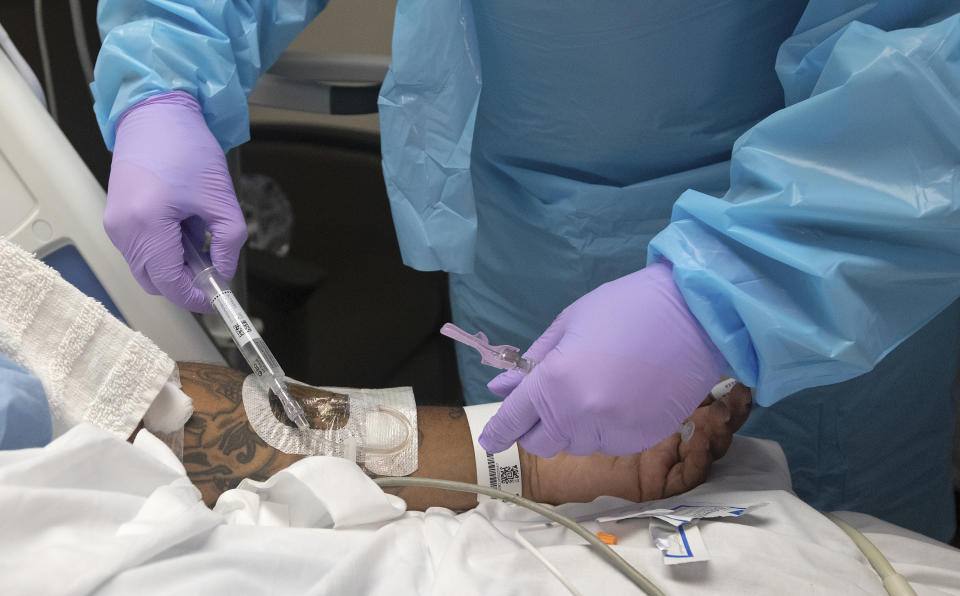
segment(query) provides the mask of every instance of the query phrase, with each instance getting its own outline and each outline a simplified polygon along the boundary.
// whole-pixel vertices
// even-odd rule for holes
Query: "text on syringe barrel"
[[[209,302],[218,311],[231,334],[237,346],[255,374],[260,377],[266,374],[282,376],[283,374],[277,361],[251,322],[246,316],[233,294],[228,288],[214,295]]]
[[[260,337],[252,323],[247,317],[236,299],[232,291],[227,288],[218,292],[210,298],[210,303],[219,313],[238,347]]]
[[[263,339],[258,336],[257,338],[244,344],[239,344],[239,349],[255,374],[259,377],[266,375],[273,377],[282,378],[284,374],[275,358],[266,345]]]

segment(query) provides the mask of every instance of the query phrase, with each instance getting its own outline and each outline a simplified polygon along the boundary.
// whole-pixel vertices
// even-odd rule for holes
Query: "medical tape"
[[[412,474],[418,467],[418,437],[415,399],[411,388],[366,389],[331,387],[309,387],[330,398],[332,415],[326,428],[313,428],[302,432],[282,416],[278,418],[277,408],[271,407],[269,392],[263,388],[254,375],[249,375],[243,383],[242,398],[247,417],[253,429],[268,445],[288,454],[333,456],[348,459],[366,467],[370,472],[385,476],[402,476]],[[288,379],[291,389],[298,383]]]
[[[500,402],[468,406],[464,408],[470,430],[474,452],[478,485],[495,488],[516,495],[522,495],[522,485],[519,452],[517,445],[513,443],[507,450],[494,454],[486,451],[478,442],[478,438],[487,422],[499,410]],[[478,495],[478,501],[490,500],[486,495]]]

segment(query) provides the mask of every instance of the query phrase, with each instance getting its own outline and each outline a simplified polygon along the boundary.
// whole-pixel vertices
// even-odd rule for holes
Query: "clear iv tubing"
[[[404,427],[406,432],[404,440],[394,447],[390,448],[382,448],[372,447],[368,445],[364,453],[378,455],[393,455],[405,449],[410,442],[414,434],[414,428],[408,419],[396,410],[379,406],[378,405],[377,410],[384,414],[392,417]]]
[[[195,276],[194,282],[205,294],[211,305],[218,313],[230,332],[235,343],[264,390],[273,392],[279,399],[286,415],[302,432],[310,429],[303,408],[290,394],[284,379],[285,375],[277,361],[234,296],[227,283],[221,278],[208,260],[203,257],[192,243],[188,240],[183,243],[186,262]]]

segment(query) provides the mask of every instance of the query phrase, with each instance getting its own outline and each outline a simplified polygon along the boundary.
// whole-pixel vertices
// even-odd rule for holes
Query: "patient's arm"
[[[682,444],[676,434],[644,453],[622,457],[596,455],[579,457],[560,454],[553,458],[539,458],[520,449],[524,496],[543,502],[555,503],[591,500],[599,495],[612,495],[638,501],[665,497],[691,489],[704,481],[712,461],[725,454],[734,433],[746,419],[750,406],[749,393],[740,385],[723,402],[715,402],[710,398],[690,417],[696,424],[696,432],[690,441]],[[206,502],[211,505],[222,492],[235,487],[243,477],[262,481],[302,457],[283,453],[265,444],[248,423],[242,403],[241,390],[245,374],[228,368],[204,364],[180,363],[180,373],[183,390],[194,399],[195,414],[186,425],[184,444],[184,463],[190,478],[200,489]],[[420,443],[419,468],[413,476],[476,482],[473,448],[466,419],[461,408],[417,407]],[[470,494],[407,487],[390,491],[403,497],[412,510],[440,506],[461,510],[474,506],[477,498]]]

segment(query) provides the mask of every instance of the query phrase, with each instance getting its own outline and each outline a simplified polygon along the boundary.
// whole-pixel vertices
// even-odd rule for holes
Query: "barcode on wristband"
[[[489,482],[489,486],[493,488],[499,488],[500,486],[497,476],[496,469],[496,465],[493,454],[487,451],[486,455],[487,459],[487,463]]]
[[[493,453],[487,452],[486,455],[489,486],[494,488],[501,489],[506,486],[519,484],[520,480],[520,476],[519,465],[497,466]]]

